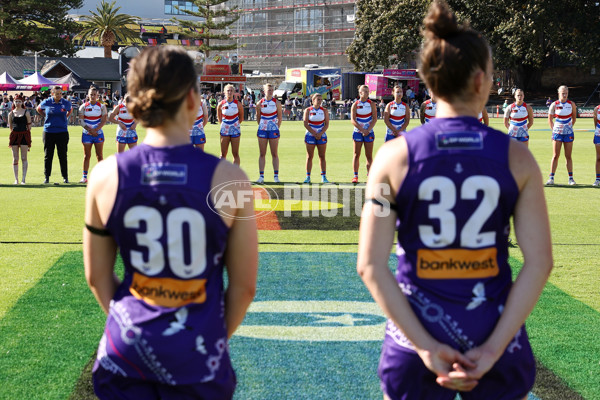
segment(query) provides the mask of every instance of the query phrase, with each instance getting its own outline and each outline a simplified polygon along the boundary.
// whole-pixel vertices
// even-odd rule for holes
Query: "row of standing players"
[[[558,90],[558,99],[550,105],[548,116],[553,142],[553,153],[550,176],[546,184],[553,185],[559,157],[564,146],[569,185],[575,185],[573,174],[572,151],[574,136],[573,128],[577,114],[576,105],[568,99],[568,87],[560,86]],[[258,134],[260,154],[259,161],[259,176],[257,183],[264,183],[264,173],[266,149],[270,146],[273,162],[274,182],[279,183],[278,169],[279,163],[277,150],[280,133],[279,128],[282,120],[281,105],[273,96],[273,86],[267,83],[264,88],[266,97],[259,101],[257,109]],[[377,121],[376,107],[370,99],[367,85],[359,86],[360,99],[351,106],[351,122],[354,126],[353,137],[354,146],[353,157],[354,176],[351,183],[358,183],[359,161],[363,145],[365,149],[367,175],[371,165],[374,139],[374,127]],[[321,106],[323,100],[320,94],[312,94],[312,106],[304,110],[303,122],[306,129],[305,140],[307,152],[305,184],[311,182],[312,163],[315,147],[317,147],[321,172],[321,183],[327,183],[325,154],[327,142],[326,132],[329,124],[328,112]],[[226,157],[230,142],[235,163],[239,164],[239,151],[240,123],[243,115],[237,101],[233,100],[233,85],[225,88],[227,98],[220,103],[218,109],[218,118],[221,123],[221,158]],[[532,108],[524,102],[524,91],[519,89],[514,92],[515,100],[506,110],[504,117],[504,124],[510,137],[528,146],[529,132],[534,120]],[[410,120],[410,110],[406,103],[402,101],[403,91],[402,86],[395,86],[393,90],[394,100],[387,104],[384,113],[384,122],[386,126],[386,142],[397,137],[406,130]],[[596,178],[592,186],[600,186],[600,105],[594,109],[594,121],[595,133],[593,142],[596,146]],[[194,145],[203,146],[206,140],[202,129],[207,120],[207,112],[205,108],[199,111],[197,119],[191,134]],[[421,109],[421,123],[427,123],[435,117],[436,111],[435,96],[424,102]],[[482,124],[489,125],[488,113],[484,108],[477,117]]]
[[[137,144],[136,121],[127,110],[126,98],[108,114],[105,105],[98,101],[99,91],[93,87],[89,90],[90,101],[82,104],[79,110],[80,123],[83,127],[82,142],[84,150],[83,171],[81,182],[86,184],[92,146],[99,162],[103,159],[104,136],[102,127],[109,121],[118,125],[116,138],[119,153]],[[551,104],[548,115],[549,124],[552,131],[553,153],[549,178],[546,184],[553,185],[559,157],[563,146],[570,185],[574,185],[572,154],[574,136],[573,127],[576,121],[576,105],[568,99],[568,88],[562,85],[558,90],[559,99]],[[257,105],[257,114],[259,149],[259,176],[257,183],[264,184],[264,171],[267,146],[271,152],[275,183],[279,183],[278,141],[282,119],[282,106],[273,95],[273,86],[267,83],[264,87],[265,96]],[[361,152],[364,143],[367,173],[371,167],[374,138],[374,127],[377,121],[376,109],[369,97],[369,88],[365,85],[359,87],[360,98],[351,107],[351,122],[354,126],[353,137],[353,183],[357,183]],[[311,173],[315,147],[318,154],[322,183],[329,183],[326,174],[326,163],[327,131],[329,124],[329,114],[323,107],[321,94],[312,94],[312,106],[305,109],[303,119],[306,130],[305,141],[307,154],[305,183],[311,183]],[[217,116],[220,123],[221,147],[221,158],[226,158],[230,146],[235,164],[240,164],[239,149],[241,132],[240,125],[243,120],[243,109],[234,97],[234,87],[228,84],[225,88],[225,99],[217,106]],[[533,111],[524,101],[524,91],[519,89],[514,92],[515,100],[505,111],[504,123],[510,137],[527,145],[529,140],[528,130],[533,124]],[[406,130],[410,120],[410,108],[402,101],[403,91],[402,86],[395,86],[393,90],[394,100],[386,105],[383,118],[386,125],[386,142],[397,137]],[[69,141],[56,132],[47,132],[53,128],[51,121],[45,123],[44,136],[45,162],[45,183],[49,183],[54,147],[56,145],[64,181],[68,182],[66,167],[66,145]],[[18,163],[20,150],[23,163],[22,184],[24,184],[27,167],[26,147],[31,145],[24,136],[11,129],[10,145],[13,149],[13,167],[15,175],[15,184],[18,183]],[[202,150],[206,141],[204,127],[208,122],[208,110],[203,102],[190,133],[191,143]],[[600,186],[600,111],[599,106],[594,109],[595,136],[593,140],[596,150],[595,180],[592,186]],[[37,109],[42,116],[55,114],[53,104],[63,107],[60,88],[54,88],[52,97],[41,104]],[[436,110],[435,96],[422,104],[421,122],[426,123],[435,118]],[[480,123],[489,124],[488,113],[483,109],[479,116]],[[71,111],[65,114],[67,121]]]

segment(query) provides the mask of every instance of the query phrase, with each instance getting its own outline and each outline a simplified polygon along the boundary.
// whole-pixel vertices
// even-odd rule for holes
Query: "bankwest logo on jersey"
[[[423,249],[418,250],[417,255],[417,277],[424,279],[472,279],[493,277],[498,275],[499,269],[496,258],[497,254],[497,249],[493,247],[482,249],[473,250],[465,249],[445,249],[441,250]]]
[[[182,280],[170,278],[150,277],[137,273],[134,273],[130,291],[136,298],[144,301],[148,304],[165,307],[180,307],[192,303],[203,303],[206,299],[206,293],[205,289],[206,283],[206,279],[200,279]]]

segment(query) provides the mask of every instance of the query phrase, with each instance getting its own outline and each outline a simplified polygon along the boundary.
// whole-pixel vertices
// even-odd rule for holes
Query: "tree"
[[[75,8],[81,8],[83,0],[57,0],[50,2],[42,2],[35,0],[20,0],[18,1],[0,1],[0,55],[18,56],[27,51],[43,51],[46,56],[72,55],[75,51],[71,38],[79,29],[79,25],[66,16],[69,10]]]
[[[104,47],[104,58],[112,58],[111,48],[118,41],[140,41],[137,32],[127,27],[127,25],[137,25],[140,18],[126,14],[119,14],[120,7],[115,7],[115,1],[108,3],[104,0],[101,3],[97,8],[97,12],[91,11],[91,16],[83,16],[84,27],[80,34],[82,43],[91,38],[100,37],[100,46]]]
[[[380,66],[387,67],[396,62],[394,58],[405,59],[419,48],[421,42],[420,29],[425,12],[429,4],[429,0],[408,0],[391,2],[387,0],[356,0],[357,9],[355,23],[356,28],[354,40],[346,51],[351,62],[357,71],[371,71]]]
[[[527,89],[538,89],[541,85],[541,76],[544,68],[556,61],[572,63],[584,67],[600,65],[600,8],[596,0],[563,0],[559,1],[533,0],[518,2],[507,0],[448,0],[449,5],[454,9],[459,20],[469,20],[473,28],[483,33],[492,45],[495,68],[512,70],[517,86]],[[401,58],[420,47],[421,39],[417,36],[430,1],[400,0],[393,2],[373,1],[379,8],[374,11],[368,11],[368,0],[358,0],[355,42],[348,49],[350,60],[357,69],[370,70],[374,63],[386,66],[385,58],[396,54]],[[381,16],[390,14],[395,17],[391,20]]]
[[[211,40],[215,40],[226,41],[231,39],[230,33],[218,33],[224,31],[232,24],[238,20],[241,16],[232,14],[239,8],[237,6],[230,8],[212,9],[228,0],[192,0],[199,11],[184,10],[180,10],[189,15],[202,18],[202,21],[193,21],[174,18],[173,21],[177,23],[181,26],[190,30],[186,35],[203,41],[198,50],[204,53],[206,58],[210,56],[210,51],[234,50],[238,47],[237,43],[229,44],[211,44]],[[221,22],[216,22],[215,19],[221,19]]]

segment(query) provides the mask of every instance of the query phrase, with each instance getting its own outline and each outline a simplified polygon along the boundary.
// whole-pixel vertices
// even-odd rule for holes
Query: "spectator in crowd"
[[[211,93],[209,98],[210,114],[210,123],[212,124],[216,124],[217,122],[217,106],[218,102],[215,96],[215,94]]]
[[[70,125],[74,125],[79,123],[78,115],[79,117],[79,108],[81,104],[80,100],[77,94],[75,93],[71,93],[71,94],[68,98],[68,99],[71,103],[72,107],[72,112],[70,118]]]
[[[291,117],[292,102],[290,98],[288,97],[287,97],[284,103],[284,114],[287,120],[289,121]]]
[[[244,120],[248,120],[249,110],[249,95],[247,94],[245,95],[244,95],[242,100],[242,104],[244,111]]]
[[[68,119],[72,111],[71,102],[63,99],[61,86],[54,86],[51,91],[52,96],[42,101],[37,108],[37,112],[44,121],[43,137],[44,147],[44,184],[49,184],[49,180],[51,175],[55,147],[58,155],[61,171],[64,183],[69,183],[68,176],[67,154],[69,138],[68,127]]]
[[[8,126],[10,131],[9,142],[13,155],[13,160],[14,184],[19,184],[18,168],[19,170],[19,151],[22,164],[22,177],[21,184],[25,185],[28,166],[27,154],[31,146],[31,135],[30,131],[31,125],[31,116],[28,111],[24,106],[24,99],[22,95],[18,95],[14,100],[14,108],[8,113]]]
[[[382,120],[383,116],[385,110],[386,104],[382,97],[378,103],[378,118]]]
[[[256,116],[256,105],[252,97],[251,97],[249,101],[249,120],[255,120]]]
[[[296,97],[291,100],[292,104],[291,105],[291,116],[292,120],[297,120],[299,116],[299,107],[300,103],[297,97]]]
[[[8,94],[4,93],[3,100],[1,106],[0,104],[0,108],[2,115],[2,125],[3,127],[7,127],[8,121],[8,115],[12,108],[13,104],[11,100],[9,99]]]

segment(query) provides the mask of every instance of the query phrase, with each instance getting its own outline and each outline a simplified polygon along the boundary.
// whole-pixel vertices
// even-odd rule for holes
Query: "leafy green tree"
[[[97,12],[91,11],[91,16],[85,16],[81,18],[84,26],[80,34],[82,43],[91,38],[100,37],[100,46],[104,47],[104,58],[112,58],[111,50],[113,45],[119,41],[123,41],[141,42],[138,36],[139,33],[127,27],[127,25],[138,24],[139,18],[126,14],[119,14],[120,7],[115,7],[115,1],[108,3],[104,0],[101,3],[97,8]]]
[[[186,35],[196,39],[202,40],[202,45],[199,46],[199,51],[203,52],[206,58],[210,56],[210,51],[234,50],[238,47],[237,43],[229,44],[211,44],[211,40],[226,41],[231,40],[231,35],[227,32],[227,28],[239,19],[240,15],[235,15],[235,11],[239,7],[223,8],[215,9],[215,7],[229,0],[194,0],[192,1],[197,7],[199,11],[183,10],[176,6],[181,11],[191,16],[202,18],[202,21],[193,21],[174,18],[172,20],[181,26],[190,30]],[[217,18],[221,22],[216,22]]]
[[[600,7],[597,0],[563,0],[559,1],[531,0],[524,2],[517,2],[506,0],[447,0],[460,20],[468,20],[473,28],[483,33],[491,43],[496,68],[512,70],[517,86],[527,89],[538,89],[541,85],[541,76],[544,68],[556,61],[567,62],[584,67],[598,66],[600,62]],[[369,11],[370,0],[358,0],[355,42],[348,49],[350,60],[357,69],[372,70],[376,64],[387,66],[386,58],[395,55],[404,60],[420,47],[421,39],[418,35],[422,26],[422,21],[430,1],[400,0],[393,2],[373,0],[377,8]],[[395,17],[391,20],[382,17],[390,13]],[[396,35],[387,36],[391,30]]]
[[[83,0],[57,0],[44,2],[36,0],[12,1],[0,1],[0,55],[18,56],[27,51],[43,51],[46,56],[73,55],[75,50],[70,37],[79,30],[79,25],[67,17],[68,10],[75,8],[81,8]]]
[[[380,66],[387,67],[397,62],[396,58],[405,60],[412,57],[421,44],[420,30],[424,14],[430,2],[429,0],[406,0],[400,1],[378,0],[356,0],[355,38],[346,51],[351,62],[357,71],[371,71]]]

